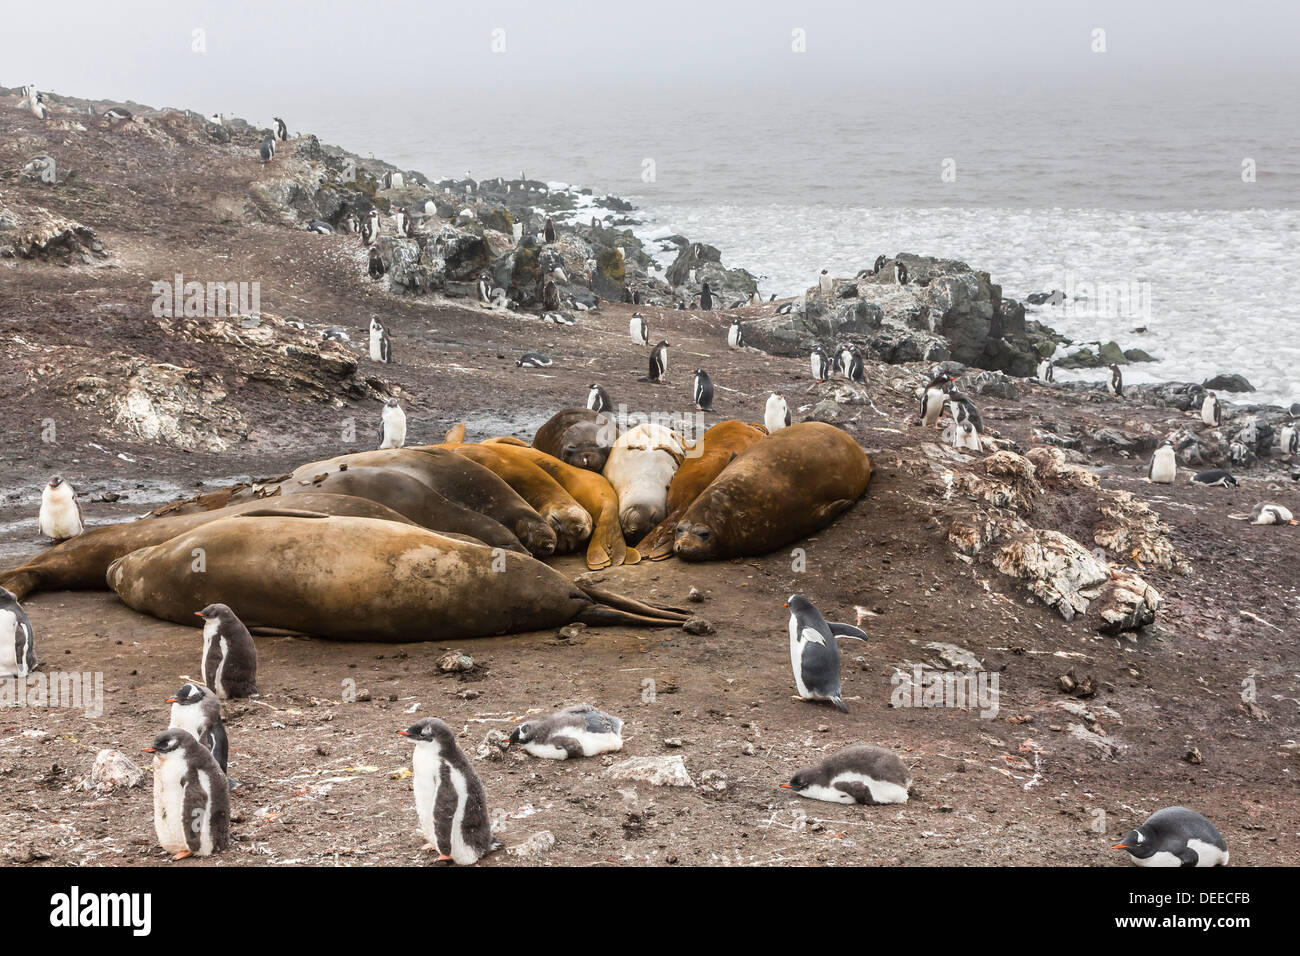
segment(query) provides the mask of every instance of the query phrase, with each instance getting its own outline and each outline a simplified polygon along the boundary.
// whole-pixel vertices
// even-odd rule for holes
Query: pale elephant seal
[[[102,590],[106,588],[105,573],[111,562],[137,549],[158,544],[212,521],[250,512],[287,510],[383,519],[401,523],[414,523],[393,509],[363,498],[334,494],[310,493],[293,496],[290,505],[278,496],[268,500],[246,502],[215,510],[160,517],[95,528],[45,551],[17,568],[0,573],[0,583],[21,598],[38,591],[65,590]]]
[[[161,544],[137,550],[111,563],[106,580],[130,608],[184,625],[196,622],[194,610],[215,603],[226,603],[250,629],[285,631],[343,640],[394,642],[435,641],[540,630],[578,621],[590,624],[678,627],[690,617],[682,610],[652,606],[574,582],[529,556],[453,539],[415,526],[374,519],[343,517],[233,517],[210,522]],[[203,555],[203,570],[194,570],[195,554]]]
[[[710,560],[767,553],[824,528],[864,493],[871,477],[871,462],[853,438],[844,431],[822,422],[803,422],[785,428],[744,450],[688,507],[675,528],[675,553],[684,560]]]
[[[618,434],[616,421],[612,415],[583,408],[568,408],[557,413],[537,430],[532,443],[533,447],[572,466],[601,473]]]
[[[636,544],[666,516],[668,490],[674,475],[684,459],[685,449],[681,435],[660,424],[643,423],[620,435],[610,452],[602,473],[618,495],[620,524],[626,541]]]

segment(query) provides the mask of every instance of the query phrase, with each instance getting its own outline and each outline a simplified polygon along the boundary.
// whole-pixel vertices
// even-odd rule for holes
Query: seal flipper
[[[311,518],[327,518],[332,516],[322,512],[279,507],[281,508],[268,507],[246,511],[234,516],[239,518],[250,517],[288,517]]]
[[[0,574],[0,586],[9,590],[17,600],[22,601],[35,590],[41,590],[42,576],[41,571],[20,567]]]
[[[464,444],[466,436],[466,425],[462,422],[451,427],[445,434],[443,441],[445,444],[454,445]]]
[[[840,499],[829,502],[814,510],[813,514],[821,521],[828,524],[854,504],[854,500],[846,499]]]
[[[517,438],[509,436],[500,436],[483,441],[483,444],[491,444],[493,443],[515,445],[525,447],[531,447],[525,442]]]
[[[683,623],[691,618],[690,612],[680,608],[670,606],[649,604],[596,586],[580,579],[574,583],[591,599],[604,605],[617,609],[643,615],[671,616]]]

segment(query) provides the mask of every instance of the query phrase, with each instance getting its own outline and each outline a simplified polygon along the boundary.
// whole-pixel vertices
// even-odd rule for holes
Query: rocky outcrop
[[[22,209],[15,207],[0,207],[0,258],[40,259],[65,263],[92,264],[108,255],[93,229],[77,221],[53,214],[41,207]]]
[[[677,295],[688,302],[701,292],[704,281],[709,283],[711,293],[725,306],[747,299],[757,288],[757,279],[745,269],[728,269],[723,266],[720,249],[705,243],[693,242],[682,246],[675,260],[666,270],[665,277]]]

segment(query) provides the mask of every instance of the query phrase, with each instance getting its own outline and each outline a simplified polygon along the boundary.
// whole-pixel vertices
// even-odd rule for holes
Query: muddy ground
[[[1153,810],[1178,802],[1205,812],[1226,836],[1234,865],[1300,864],[1297,765],[1298,528],[1255,527],[1228,517],[1268,498],[1300,512],[1300,493],[1275,470],[1246,474],[1239,489],[1146,485],[1144,461],[1106,453],[1088,456],[1105,484],[1151,501],[1193,572],[1142,572],[1167,600],[1155,626],[1136,639],[1103,637],[1083,618],[1068,623],[983,563],[958,560],[946,535],[959,506],[938,493],[903,369],[869,367],[870,404],[848,407],[849,426],[877,467],[868,495],[831,527],[805,542],[807,570],[795,572],[790,552],[711,564],[648,563],[606,572],[608,584],[644,599],[682,603],[693,586],[715,633],[593,627],[566,641],[553,632],[402,646],[259,638],[261,698],[228,704],[235,842],[226,854],[180,865],[424,864],[409,776],[410,745],[394,731],[436,714],[462,730],[509,848],[548,830],[555,844],[537,855],[496,854],[484,864],[711,864],[1128,865],[1107,847]],[[413,443],[437,439],[451,422],[469,421],[471,440],[500,432],[526,436],[557,408],[582,403],[591,380],[636,410],[690,412],[690,368],[707,367],[717,392],[715,419],[760,420],[768,391],[784,390],[797,418],[830,390],[811,381],[806,362],[725,348],[726,313],[641,311],[673,346],[668,385],[645,384],[646,353],[626,337],[628,307],[607,306],[564,329],[455,302],[396,298],[367,278],[357,243],[232,216],[229,201],[263,171],[237,149],[183,148],[161,156],[104,123],[57,135],[26,114],[0,109],[0,193],[92,225],[109,256],[92,264],[0,259],[1,567],[42,549],[35,523],[41,483],[58,472],[80,489],[90,525],[128,519],[166,500],[241,476],[274,475],[301,461],[364,446],[379,418],[378,401],[327,403],[234,373],[228,351],[166,337],[149,311],[151,282],[173,275],[261,281],[263,310],[315,329],[339,323],[361,344],[372,312],[391,329],[397,366],[360,365],[404,401]],[[0,860],[11,863],[138,865],[164,861],[153,834],[150,783],[101,796],[78,787],[103,747],[137,755],[168,722],[166,699],[196,668],[201,633],[130,612],[110,592],[37,594],[27,603],[45,670],[103,672],[104,713],[26,708],[0,711]],[[112,351],[222,374],[248,435],[225,452],[190,452],[129,439],[67,391],[68,379]],[[526,714],[584,699],[626,719],[624,753],[568,763],[474,753],[486,734]],[[862,740],[897,750],[917,781],[904,807],[846,807],[803,800],[777,787],[826,752]],[[834,619],[862,620],[871,642],[843,644],[847,713],[794,700],[782,600],[798,590]],[[1029,449],[1034,426],[1049,418],[1078,432],[1122,424],[1167,429],[1191,419],[1172,410],[1025,384],[1017,400],[977,399],[991,429]],[[1000,678],[1000,712],[988,720],[972,709],[891,708],[891,674],[932,659],[931,640],[966,647]],[[675,789],[610,780],[605,768],[626,756],[680,754],[695,786]],[[1098,747],[1070,733],[1057,678],[1071,668],[1098,683],[1089,707],[1112,746]],[[49,187],[15,175],[16,161],[43,145],[79,173],[71,186]],[[470,674],[441,674],[436,660],[452,645],[477,661]],[[544,350],[556,363],[545,372],[514,367],[524,349]],[[1038,520],[1067,528],[1077,516],[1048,502]],[[361,421],[356,447],[339,442],[345,418]],[[1241,702],[1247,678],[1259,689],[1253,708]],[[44,419],[57,420],[57,441],[42,441]]]

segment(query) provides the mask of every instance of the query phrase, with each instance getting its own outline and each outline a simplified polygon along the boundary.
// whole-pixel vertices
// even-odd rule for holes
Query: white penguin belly
[[[1216,846],[1196,839],[1188,839],[1188,847],[1199,855],[1197,867],[1211,867],[1221,865],[1227,865],[1229,856],[1228,851],[1223,850]]]
[[[218,636],[218,643],[219,659],[214,678],[213,690],[218,694],[220,699],[226,699],[227,695],[223,682],[223,674],[229,651],[229,645],[225,636]]]
[[[839,783],[862,784],[868,789],[873,801],[879,804],[906,803],[908,798],[908,792],[906,788],[892,782],[877,780],[865,774],[854,772],[846,772],[836,776],[831,782],[832,789]],[[848,802],[853,802],[851,796]]]
[[[566,730],[555,735],[553,739],[557,741],[568,740],[576,744],[580,750],[582,756],[589,757],[605,752],[621,750],[623,745],[622,737],[614,733],[595,733],[577,730]],[[537,757],[545,759],[566,759],[569,755],[568,750],[557,743],[545,742],[524,744],[525,751]]]
[[[13,613],[7,610],[0,610],[0,678],[20,676],[21,672],[20,667],[18,641],[18,619]]]
[[[849,794],[832,786],[825,786],[818,784],[814,784],[796,793],[803,797],[826,802],[850,804],[855,802]]]
[[[207,771],[199,770],[197,773],[198,783],[205,795],[205,805],[200,820],[192,821],[191,825],[197,823],[200,827],[200,839],[197,854],[201,856],[210,855],[214,849],[211,828],[212,780]]]
[[[186,706],[176,703],[171,706],[169,729],[181,729],[187,731],[197,740],[206,746],[201,737],[202,727],[202,716],[198,706]]]
[[[930,389],[925,392],[923,424],[927,426],[934,425],[941,416],[944,403],[944,393],[936,389]]]
[[[1165,851],[1160,851],[1147,858],[1130,857],[1138,867],[1153,868],[1182,867],[1182,860],[1172,853]]]
[[[479,855],[464,841],[462,829],[467,807],[468,791],[465,779],[457,769],[449,767],[450,783],[456,792],[457,800],[451,826],[451,856],[456,863],[462,865],[471,865],[477,862]]]
[[[1173,483],[1176,476],[1177,467],[1176,458],[1171,448],[1161,448],[1154,454],[1151,472],[1151,481],[1158,483]]]
[[[189,850],[186,838],[182,782],[187,768],[185,761],[177,755],[162,761],[154,761],[154,821],[156,834],[163,849],[173,854]]]
[[[43,503],[40,513],[40,529],[46,536],[56,539],[72,537],[80,533],[82,528],[75,503],[70,500],[63,501],[51,500]]]
[[[372,330],[370,334],[370,356],[373,361],[382,361],[382,334]]]
[[[436,831],[433,818],[433,812],[437,797],[440,763],[437,753],[432,751],[431,747],[417,744],[413,758],[414,789],[419,827],[429,842],[436,845]]]
[[[209,657],[212,647],[212,643],[220,623],[214,619],[206,621],[203,628],[203,645],[201,663],[201,677],[204,684],[215,691],[220,695],[220,691],[215,687],[213,682],[214,678],[210,670]]]
[[[790,637],[790,653],[792,669],[798,695],[803,698],[808,699],[815,697],[804,684],[802,677],[802,653],[805,642],[801,637],[796,620],[792,614],[789,625]]]

